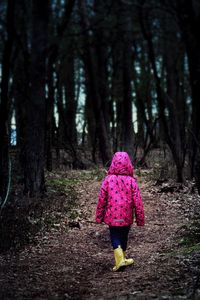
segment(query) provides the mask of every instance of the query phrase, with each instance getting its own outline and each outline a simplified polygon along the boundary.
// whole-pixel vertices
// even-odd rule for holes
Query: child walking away
[[[115,264],[113,271],[121,270],[125,267],[134,263],[133,259],[126,259],[125,255],[127,247],[128,234],[135,215],[137,226],[144,226],[144,212],[143,205],[138,185],[136,180],[133,176],[133,167],[127,152],[116,152],[113,157],[108,173],[102,184],[99,194],[99,198],[96,211],[96,222],[99,223],[105,222],[109,226],[111,241],[114,250]]]

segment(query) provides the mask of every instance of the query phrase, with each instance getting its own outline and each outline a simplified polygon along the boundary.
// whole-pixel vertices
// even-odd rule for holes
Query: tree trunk
[[[149,82],[146,67],[146,65],[145,58],[143,54],[141,54],[141,73],[138,80],[136,72],[134,72],[134,76],[135,80],[134,83],[136,94],[136,103],[137,112],[138,134],[138,140],[137,145],[141,147],[142,147],[143,153],[143,154],[138,163],[140,165],[146,165],[146,161],[145,160],[147,155],[151,149],[155,141],[154,130],[155,125],[156,127],[157,119],[156,119],[153,124],[153,119],[151,109],[149,106],[151,102],[148,100],[149,94]],[[142,53],[144,52],[144,49],[141,49]]]
[[[87,70],[89,83],[91,88],[91,95],[92,95],[94,111],[96,119],[97,129],[98,138],[100,151],[103,164],[106,164],[110,160],[111,156],[111,150],[109,138],[106,126],[105,118],[103,112],[102,107],[102,103],[100,93],[100,84],[97,77],[96,71],[97,65],[95,52],[93,47],[90,42],[90,37],[88,33],[89,22],[86,9],[85,0],[79,0],[80,11],[82,22],[83,27],[85,34],[86,55],[84,60],[85,66]]]
[[[7,37],[5,42],[2,60],[2,68],[1,91],[0,114],[0,129],[1,127],[0,134],[0,201],[4,201],[6,196],[8,181],[9,155],[8,157],[9,145],[9,137],[8,133],[9,129],[8,127],[9,111],[9,100],[8,96],[9,92],[10,67],[11,58],[13,46],[14,34],[14,25],[15,5],[15,1],[11,0],[8,0],[7,5],[7,14],[6,21],[7,27],[6,29],[7,33]]]
[[[24,168],[25,156],[26,122],[27,124],[26,111],[26,102],[30,98],[29,92],[30,64],[30,57],[28,51],[27,31],[26,16],[27,12],[25,4],[25,0],[19,0],[16,4],[16,12],[15,27],[17,32],[15,62],[13,70],[13,86],[15,106],[16,116],[16,123],[17,143],[17,147],[19,150],[19,155],[20,169],[19,173],[23,176]]]
[[[46,69],[46,52],[47,40],[48,26],[49,4],[48,0],[41,1],[37,0],[32,2],[32,21],[31,44],[31,57],[30,80],[30,101],[26,106],[27,115],[26,149],[25,174],[25,190],[24,192],[30,196],[34,196],[39,195],[45,191],[44,172],[44,167],[45,157],[44,153],[45,139],[45,87],[46,79],[45,81]]]
[[[112,52],[112,63],[113,67],[112,84],[113,109],[115,109],[114,114],[115,112],[115,122],[116,140],[114,144],[114,148],[116,152],[117,148],[118,150],[122,149],[122,142],[123,114],[123,42],[120,38],[116,37],[116,42],[113,47]],[[119,32],[119,27],[118,30]]]
[[[53,123],[54,115],[54,73],[53,75],[54,69],[55,57],[53,53],[51,54],[49,58],[48,65],[48,72],[47,76],[48,84],[48,96],[46,100],[46,132],[45,130],[46,136],[46,140],[45,138],[46,146],[46,167],[48,171],[52,171],[53,167],[52,154],[53,139],[54,133],[53,131],[54,127]]]
[[[88,140],[90,145],[91,145],[92,150],[91,152],[92,156],[92,160],[96,165],[96,159],[97,141],[97,132],[96,121],[94,111],[93,103],[89,81],[88,75],[86,69],[85,75],[85,79],[86,95],[85,112],[85,116],[87,121],[88,135]]]
[[[199,171],[195,172],[200,169],[200,165],[199,156],[199,143],[197,142],[200,135],[200,100],[200,92],[199,88],[200,84],[200,37],[199,33],[200,19],[200,10],[193,7],[193,1],[177,0],[177,11],[186,47],[188,58],[190,77],[190,82],[192,94],[192,142],[191,149],[192,147],[191,164],[191,177],[195,176],[197,182],[200,182],[199,175]]]
[[[181,47],[176,48],[172,47],[172,43],[178,45],[181,43],[177,38],[177,33],[174,29],[171,24],[166,24],[166,35],[168,36],[168,40],[165,41],[165,50],[166,48],[165,57],[166,77],[167,89],[167,93],[166,102],[169,113],[169,131],[171,138],[173,141],[177,159],[176,163],[177,171],[177,175],[178,181],[182,182],[183,178],[183,172],[186,148],[185,143],[185,130],[181,127],[185,128],[184,119],[184,101],[186,100],[178,95],[179,85],[179,72],[177,64],[178,58],[180,55],[180,51]]]
[[[109,102],[109,94],[108,71],[108,45],[105,26],[103,22],[99,22],[96,29],[94,32],[95,39],[94,40],[96,56],[97,56],[97,75],[101,86],[99,91],[102,105],[101,105],[105,121],[105,122],[106,129],[109,135],[110,131],[110,125]],[[102,19],[105,15],[105,2],[100,0],[95,0],[94,3],[94,10],[96,14],[95,17],[97,21]]]
[[[131,58],[131,48],[124,49],[124,58],[123,63],[124,61],[123,74],[123,79],[124,95],[124,99],[123,104],[124,108],[123,123],[124,123],[123,130],[123,147],[126,152],[131,156],[129,157],[133,157],[133,150],[134,144],[133,146],[134,137],[132,117],[132,89],[131,84],[132,74],[132,70],[133,66]]]
[[[28,93],[27,88],[29,83],[27,73],[25,70],[25,59],[22,54],[23,53],[18,53],[16,60],[13,76],[14,96],[15,105],[16,113],[16,126],[17,142],[17,146],[19,150],[19,155],[20,167],[21,169],[20,173],[23,174],[24,166],[24,160],[25,160],[24,156],[25,146],[25,139],[26,117],[26,102],[29,96]],[[26,66],[27,68],[27,63]]]
[[[132,49],[133,43],[133,39],[132,22],[130,10],[130,5],[122,2],[123,1],[116,1],[115,5],[116,23],[116,29],[113,36],[112,61],[113,68],[112,89],[113,98],[116,117],[116,142],[115,149],[127,151],[131,157],[133,157],[134,147],[134,135],[132,119],[132,106],[133,102],[132,95],[133,66],[133,53]]]
[[[195,180],[197,187],[198,193],[200,196],[200,142],[199,144],[200,138],[200,132],[199,134],[197,142],[196,140],[197,144],[197,148],[195,162],[195,167],[194,174]]]
[[[68,126],[67,134],[72,144],[73,144],[75,148],[77,144],[77,138],[76,119],[77,105],[77,101],[75,98],[75,70],[74,49],[69,49],[65,63],[65,82],[63,82],[64,86],[66,87],[65,90],[65,102],[66,109],[65,107],[66,114],[66,118]]]
[[[133,57],[132,46],[133,42],[132,31],[132,22],[129,5],[122,4],[122,12],[123,12],[121,17],[123,38],[123,92],[124,96],[123,103],[124,108],[123,121],[124,124],[123,129],[123,146],[125,151],[129,154],[131,158],[133,158],[134,146],[133,141],[134,143],[134,135],[132,117],[132,90],[133,68]]]

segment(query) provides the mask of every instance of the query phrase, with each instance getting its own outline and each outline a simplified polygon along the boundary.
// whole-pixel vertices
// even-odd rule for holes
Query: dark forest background
[[[2,0],[0,4],[0,97],[0,197],[2,206],[9,194],[11,176],[20,182],[24,195],[37,196],[45,191],[45,170],[52,171],[60,166],[58,162],[62,159],[67,168],[75,168],[82,169],[101,164],[108,166],[113,152],[121,150],[128,152],[136,166],[148,167],[147,157],[152,150],[167,151],[176,171],[176,178],[179,183],[187,179],[195,179],[197,187],[200,194],[200,0],[114,0],[36,0],[32,1],[22,0]]]

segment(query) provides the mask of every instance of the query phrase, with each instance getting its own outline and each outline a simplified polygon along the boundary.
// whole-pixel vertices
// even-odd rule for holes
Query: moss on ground
[[[192,246],[200,243],[200,220],[196,219],[196,216],[191,223],[187,226],[185,235],[180,242],[180,245],[185,246],[192,247]]]
[[[192,221],[186,226],[184,226],[185,232],[185,233],[182,239],[180,240],[179,245],[181,248],[181,252],[186,255],[189,254],[193,253],[193,251],[200,251],[200,225],[199,214],[197,215],[198,214],[194,215]]]

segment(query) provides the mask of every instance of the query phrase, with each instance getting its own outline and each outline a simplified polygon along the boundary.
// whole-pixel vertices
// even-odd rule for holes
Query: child
[[[138,185],[136,180],[133,176],[133,167],[127,152],[116,152],[113,157],[108,173],[102,184],[99,194],[99,198],[96,211],[96,222],[100,223],[104,222],[109,225],[111,241],[114,250],[115,264],[113,271],[121,270],[126,266],[134,263],[133,259],[125,259],[125,252],[127,247],[128,235],[130,226],[133,222],[133,210],[135,210],[136,222],[138,226],[144,226],[144,214],[143,205]]]

